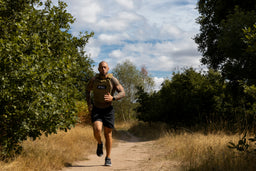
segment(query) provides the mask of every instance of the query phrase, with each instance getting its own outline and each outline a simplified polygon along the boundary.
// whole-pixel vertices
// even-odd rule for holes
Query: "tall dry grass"
[[[182,170],[193,170],[198,171],[203,170],[233,171],[256,170],[256,155],[245,153],[241,153],[235,150],[229,149],[227,146],[229,142],[237,142],[242,136],[237,134],[233,135],[228,135],[221,131],[214,133],[206,134],[198,132],[175,131],[169,132],[168,126],[165,124],[157,123],[151,124],[139,122],[128,122],[124,123],[117,123],[116,128],[122,131],[114,132],[118,136],[128,130],[134,134],[141,137],[143,141],[152,140],[156,140],[152,149],[150,150],[152,153],[151,162],[165,163],[165,168],[168,168],[168,164],[176,164],[178,168],[182,168]],[[23,152],[12,161],[8,163],[0,162],[0,170],[9,171],[24,171],[59,170],[64,167],[65,164],[71,163],[74,161],[86,159],[87,155],[95,152],[95,142],[92,131],[90,126],[78,126],[65,133],[61,131],[57,134],[51,135],[47,137],[43,136],[39,139],[35,141],[28,140],[23,143]]]
[[[160,123],[152,123],[152,124],[141,122],[137,122],[129,129],[132,133],[140,137],[144,140],[156,140],[152,149],[151,152],[152,153],[151,160],[156,163],[162,163],[167,170],[175,165],[176,168],[183,170],[198,171],[202,170],[203,171],[252,171],[256,171],[256,152],[249,153],[236,151],[238,150],[228,148],[229,142],[237,143],[243,135],[235,134],[228,134],[223,131],[213,132],[211,128],[211,133],[206,134],[204,129],[202,132],[198,131],[196,132],[189,130],[185,129],[179,130],[171,130],[166,124]],[[254,143],[250,143],[251,151],[256,148]]]
[[[11,171],[27,171],[34,170],[32,171],[51,170],[58,170],[64,167],[64,165],[72,162],[78,160],[86,159],[88,154],[92,153],[92,150],[95,150],[95,141],[93,135],[91,126],[78,126],[73,128],[67,132],[59,131],[58,134],[53,134],[47,137],[46,136],[42,136],[35,141],[28,140],[23,142],[22,147],[23,145],[23,152],[12,161],[8,162],[9,163],[0,162],[0,170]]]
[[[256,160],[255,155],[237,151],[229,148],[228,147],[229,142],[231,141],[236,143],[242,137],[239,135],[228,135],[222,132],[211,134],[206,135],[201,133],[188,133],[184,132],[179,134],[175,133],[169,133],[164,136],[157,141],[157,144],[162,146],[166,152],[164,156],[165,160],[172,160],[179,161],[181,166],[186,170],[194,170],[196,171],[201,170],[205,170],[209,171],[213,170],[224,171],[242,171],[246,170],[251,171],[256,170]]]
[[[169,129],[168,125],[164,123],[158,122],[154,123],[150,123],[139,121],[133,121],[135,122],[130,122],[130,125],[128,124],[129,127],[130,128],[126,129],[134,135],[141,138],[141,140],[153,140],[158,139],[164,135],[166,135],[166,133]]]

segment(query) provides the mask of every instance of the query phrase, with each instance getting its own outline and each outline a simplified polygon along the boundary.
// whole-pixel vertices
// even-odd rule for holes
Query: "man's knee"
[[[102,130],[100,127],[94,127],[94,131],[95,133],[100,134]]]
[[[111,138],[112,136],[112,129],[110,128],[104,127],[104,134],[106,138]]]
[[[95,123],[94,121],[93,128],[95,133],[101,133],[102,129],[102,123],[98,121],[96,121]]]

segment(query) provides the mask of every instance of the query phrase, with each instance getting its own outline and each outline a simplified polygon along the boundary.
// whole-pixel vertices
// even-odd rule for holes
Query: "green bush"
[[[43,133],[47,134],[56,133],[58,129],[68,129],[76,122],[77,116],[75,110],[74,99],[82,98],[87,79],[92,75],[91,61],[84,53],[83,48],[93,33],[89,34],[86,32],[78,37],[74,37],[69,33],[70,25],[74,20],[72,16],[66,12],[66,4],[60,1],[58,6],[53,6],[49,0],[44,4],[38,0],[20,0],[14,1],[10,0],[0,1],[0,66],[0,131],[0,142],[1,158],[7,158],[20,151],[21,149],[20,143],[28,137],[35,139]]]

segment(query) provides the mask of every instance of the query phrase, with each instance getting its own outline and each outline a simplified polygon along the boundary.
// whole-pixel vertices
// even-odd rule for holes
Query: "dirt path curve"
[[[72,166],[64,168],[62,171],[85,171],[118,170],[170,170],[170,167],[167,168],[163,166],[165,164],[161,162],[154,163],[151,158],[152,153],[151,152],[154,147],[154,141],[141,141],[136,137],[128,133],[129,135],[126,134],[121,140],[114,140],[118,141],[116,146],[112,148],[112,154],[111,158],[112,162],[112,166],[110,167],[104,166],[104,157],[99,157],[95,154],[90,155],[87,160],[83,161],[79,161],[72,164]],[[176,170],[174,166],[172,170]]]

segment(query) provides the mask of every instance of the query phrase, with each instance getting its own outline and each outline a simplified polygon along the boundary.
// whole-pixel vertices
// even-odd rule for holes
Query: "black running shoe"
[[[105,159],[105,166],[111,166],[112,164],[111,163],[111,159],[107,157]]]
[[[102,144],[98,144],[96,153],[97,155],[97,156],[101,157],[103,154],[103,142]]]

